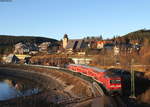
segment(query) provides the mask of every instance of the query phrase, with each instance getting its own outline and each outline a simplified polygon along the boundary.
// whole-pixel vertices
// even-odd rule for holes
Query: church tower
[[[68,42],[68,35],[66,34],[64,34],[63,43],[63,48],[66,49]]]

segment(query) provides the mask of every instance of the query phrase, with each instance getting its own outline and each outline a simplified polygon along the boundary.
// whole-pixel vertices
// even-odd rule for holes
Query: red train
[[[116,75],[108,70],[101,69],[94,67],[83,65],[73,64],[71,64],[67,66],[68,69],[73,71],[83,73],[85,75],[89,76],[93,78],[98,82],[104,86],[108,93],[109,92],[111,94],[117,93],[121,94],[122,85],[121,84],[121,77],[117,75]]]

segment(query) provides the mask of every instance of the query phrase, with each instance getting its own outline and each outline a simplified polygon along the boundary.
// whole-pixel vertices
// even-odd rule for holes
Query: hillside
[[[57,40],[49,38],[41,37],[26,36],[14,36],[4,35],[0,35],[0,54],[8,53],[12,51],[13,50],[13,46],[18,43],[21,42],[26,43],[27,42],[39,44],[43,42],[49,42],[56,43],[57,41]]]
[[[115,40],[116,38],[119,42],[123,42],[126,43],[130,41],[130,42],[133,41],[137,41],[139,43],[143,44],[146,39],[149,41],[150,44],[150,30],[144,29],[142,29],[137,31],[131,32],[129,33],[120,37],[116,37]]]
[[[57,40],[49,38],[41,37],[26,36],[14,36],[0,35],[0,45],[13,45],[19,42],[24,42],[22,43],[30,42],[40,44],[38,43],[47,42],[52,42],[53,43],[57,41]]]
[[[146,39],[144,38],[149,39],[150,39],[150,30],[143,29],[129,33],[123,36],[128,38],[134,40]]]

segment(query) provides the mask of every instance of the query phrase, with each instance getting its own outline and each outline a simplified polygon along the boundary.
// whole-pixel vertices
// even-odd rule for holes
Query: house
[[[41,43],[38,47],[39,47],[39,52],[48,52],[50,45],[51,47],[51,42],[45,42]]]
[[[76,39],[72,40],[69,40],[66,47],[67,50],[71,50],[71,51],[75,50],[79,50],[83,48],[84,48],[84,41],[81,39]]]
[[[24,54],[15,54],[15,56],[19,59],[19,63],[23,63],[28,64],[31,57],[30,55]]]
[[[32,56],[25,54],[15,54],[16,57],[20,60],[25,60],[26,58],[30,58]]]
[[[41,43],[38,47],[39,47],[39,52],[49,53],[53,53],[58,51],[60,45],[56,43],[54,44],[53,44],[50,42],[45,42]]]
[[[120,50],[119,52],[119,47],[118,46],[114,46],[114,56],[120,55],[119,54]]]
[[[17,54],[23,54],[29,52],[29,50],[27,46],[25,44],[21,43],[17,43],[15,46],[15,47],[14,53]]]
[[[60,48],[60,45],[56,43],[55,44],[51,44],[48,49],[48,52],[49,54],[53,53],[57,53]]]
[[[84,45],[86,48],[90,48],[95,49],[97,45],[96,42],[99,41],[91,38],[91,39],[84,38],[83,41],[84,39]]]
[[[81,55],[85,55],[87,53],[85,52],[79,52],[76,54]]]
[[[27,43],[23,43],[19,42],[21,43],[17,43],[15,46],[14,54],[28,54],[32,51],[33,52],[34,51],[38,51],[38,48],[36,44]]]
[[[134,45],[139,45],[139,43],[140,45],[139,40],[131,40],[130,43]]]
[[[133,48],[132,44],[120,44],[118,45],[120,53],[119,51],[119,53],[123,55],[124,53],[124,55],[131,54],[133,50]]]
[[[18,57],[17,56],[13,54],[9,54],[8,56],[4,56],[2,59],[4,63],[18,63],[20,61]]]
[[[97,48],[100,49],[104,48],[106,46],[110,46],[114,43],[111,41],[97,41]]]

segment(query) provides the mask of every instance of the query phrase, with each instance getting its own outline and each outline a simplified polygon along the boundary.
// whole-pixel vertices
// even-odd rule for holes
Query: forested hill
[[[150,30],[142,29],[143,30],[139,30],[134,32],[129,33],[126,35],[123,36],[134,40],[142,39],[147,38],[145,39],[150,39]]]
[[[26,36],[12,36],[4,35],[0,35],[0,46],[4,45],[3,46],[13,45],[20,42],[27,43],[25,42],[35,43],[40,44],[38,43],[46,42],[50,42],[54,43],[58,41],[57,40],[49,38],[41,37]]]
[[[128,34],[121,36],[115,38],[115,40],[117,40],[119,42],[124,43],[128,43],[130,40],[130,42],[133,41],[137,41],[142,44],[143,44],[145,40],[148,40],[150,44],[150,30],[142,29],[137,31],[136,31],[128,33]]]
[[[4,35],[0,35],[0,55],[6,53],[6,54],[12,52],[15,44],[16,44],[20,42],[25,43],[29,42],[30,43],[34,43],[39,44],[43,42],[50,42],[54,44],[58,41],[57,40],[49,38],[41,37],[27,36],[14,36]]]

